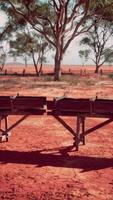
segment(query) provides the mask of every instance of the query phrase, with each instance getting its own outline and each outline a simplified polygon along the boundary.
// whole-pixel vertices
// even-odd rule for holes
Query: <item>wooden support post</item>
[[[77,116],[77,120],[76,133],[75,140],[76,138],[75,142],[76,150],[77,152],[79,150],[79,146],[80,136],[80,123],[81,119],[80,116]]]
[[[0,116],[0,143],[2,141],[2,137],[1,128],[1,120],[2,120]]]
[[[85,134],[84,136],[85,130],[85,117],[81,117],[82,127],[82,136],[81,134],[82,138],[81,139],[83,143],[84,146],[85,144]]]
[[[0,130],[1,128],[1,116],[0,118]]]
[[[8,117],[6,115],[4,119],[5,121],[5,131],[6,143],[8,140],[8,131],[7,133],[8,127]]]
[[[85,133],[84,135],[85,131],[85,117],[83,116],[77,116],[77,119],[76,132],[74,139],[75,139],[74,145],[75,145],[77,152],[79,149],[79,143],[82,142],[84,146],[85,144]],[[81,132],[83,133],[80,133]]]

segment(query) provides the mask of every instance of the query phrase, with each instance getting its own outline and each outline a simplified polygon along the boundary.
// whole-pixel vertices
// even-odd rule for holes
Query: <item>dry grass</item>
[[[21,87],[33,88],[46,86],[51,87],[52,85],[52,87],[57,85],[59,88],[62,84],[66,84],[74,86],[78,85],[85,86],[94,86],[98,83],[102,81],[104,82],[109,81],[113,82],[113,74],[110,73],[109,75],[105,75],[101,76],[95,75],[93,74],[92,76],[86,75],[87,76],[82,76],[74,74],[66,74],[62,75],[61,79],[58,83],[58,81],[53,81],[53,76],[51,75],[44,75],[39,77],[35,76],[22,76],[14,75],[16,76],[9,75],[11,76],[5,75],[7,76],[1,76],[0,79],[0,88],[9,88],[9,89],[15,86],[21,85]]]
[[[50,97],[56,97],[64,96],[80,98],[94,98],[98,95],[98,98],[106,98],[113,99],[113,79],[107,75],[99,76],[94,76],[96,75],[90,76],[89,75],[83,76],[78,75],[72,74],[74,75],[64,74],[66,75],[62,75],[61,81],[53,81],[53,76],[48,76],[45,75],[40,77],[32,76],[1,76],[0,79],[0,91],[1,95],[15,95],[18,93],[21,95],[40,95]]]

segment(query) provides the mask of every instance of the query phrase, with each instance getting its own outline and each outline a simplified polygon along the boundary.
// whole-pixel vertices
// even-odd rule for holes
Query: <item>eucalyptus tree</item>
[[[100,17],[102,17],[103,20],[113,21],[113,0],[96,0],[98,1],[92,0],[91,3],[92,1],[92,6],[95,14]]]
[[[3,71],[6,61],[7,55],[6,51],[3,46],[2,44],[0,47],[0,71]]]
[[[45,54],[48,49],[48,44],[41,35],[38,34],[33,32],[30,30],[23,29],[23,30],[16,32],[15,37],[15,39],[10,40],[10,55],[12,55],[14,57],[21,57],[23,58],[25,62],[25,66],[27,66],[27,60],[32,60],[35,68],[36,75],[40,75],[42,71],[42,65],[43,61],[46,61]],[[40,66],[38,69],[38,65],[40,64]]]
[[[98,19],[94,17],[95,18],[92,18],[94,26],[87,32],[80,42],[80,45],[83,45],[89,47],[89,50],[91,50],[94,56],[91,57],[91,60],[95,63],[96,69],[95,68],[95,73],[98,73],[99,69],[105,62],[109,62],[111,58],[113,55],[113,45],[112,41],[113,37],[113,25],[112,23],[105,20],[103,21]]]
[[[24,60],[25,64],[25,67],[27,67],[27,60],[29,59],[30,55],[30,53],[28,49],[28,40],[24,34],[20,33],[16,33],[15,37],[10,39],[10,46],[9,55],[14,58],[15,61],[18,57],[20,57]]]
[[[89,58],[90,52],[90,50],[89,49],[85,49],[83,50],[79,50],[79,56],[82,60],[82,63],[84,67],[85,62],[87,62]]]
[[[7,24],[5,25],[3,26],[5,27],[0,27],[0,71],[3,71],[6,61],[8,52],[7,47],[9,41],[8,40],[9,36],[8,38],[6,32],[9,32],[11,28],[12,27],[8,24]]]
[[[61,63],[64,55],[66,51],[73,39],[79,35],[84,33],[89,30],[92,25],[91,26],[90,22],[88,27],[82,26],[85,22],[90,16],[93,10],[94,9],[89,10],[91,2],[90,0],[60,0],[62,1],[56,0],[28,0],[30,1],[24,0],[6,0],[2,1],[1,6],[4,10],[5,7],[7,13],[9,14],[13,14],[14,18],[15,16],[17,20],[20,24],[28,23],[39,33],[43,35],[47,41],[48,42],[52,45],[55,51],[55,64],[54,71],[55,73],[54,80],[58,80],[60,79],[60,75]]]

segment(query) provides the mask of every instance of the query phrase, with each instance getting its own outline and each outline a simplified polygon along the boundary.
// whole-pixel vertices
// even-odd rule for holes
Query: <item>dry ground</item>
[[[86,137],[86,146],[81,145],[78,153],[73,148],[73,137],[56,119],[51,116],[30,116],[12,130],[12,134],[8,143],[4,142],[0,144],[0,200],[80,200],[113,200],[113,123],[95,131]],[[0,95],[16,95],[18,92],[21,95],[27,95],[46,96],[49,98],[66,95],[66,96],[71,97],[95,98],[96,95],[100,98],[106,98],[113,99],[113,80],[105,76],[100,77],[92,76],[79,77],[75,75],[70,76],[68,75],[63,77],[61,82],[55,82],[51,81],[51,77],[47,76],[46,78],[6,76],[0,76]],[[86,127],[87,129],[105,120],[103,119],[92,118],[92,119],[87,118],[86,123]],[[63,120],[74,129],[76,128],[76,118],[72,117],[64,117]],[[9,116],[9,125],[12,125],[22,116]]]

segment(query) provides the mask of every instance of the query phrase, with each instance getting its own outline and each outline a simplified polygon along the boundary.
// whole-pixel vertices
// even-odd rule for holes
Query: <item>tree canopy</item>
[[[60,68],[63,57],[67,49],[74,38],[81,34],[85,32],[90,28],[91,24],[90,23],[87,29],[83,26],[82,26],[85,21],[90,17],[89,10],[90,4],[90,0],[75,0],[77,1],[69,0],[60,0],[62,1],[54,0],[46,1],[36,0],[38,1],[32,0],[28,1],[24,0],[17,0],[19,1],[9,0],[10,1],[5,0],[5,1],[1,3],[1,8],[5,10],[8,14],[10,16],[11,16],[16,19],[17,24],[23,26],[27,23],[29,23],[32,27],[35,30],[39,33],[43,35],[48,42],[52,45],[55,50],[55,70],[54,68],[55,76],[55,80],[59,80],[60,76]]]
[[[95,0],[92,0],[92,6],[94,10],[94,13],[98,16],[100,17],[101,16],[103,20],[113,21],[113,1],[111,0],[97,0],[95,3]]]
[[[9,20],[16,24],[16,27],[23,28],[26,24],[30,24],[33,29],[42,35],[46,40],[48,42],[52,45],[55,51],[55,59],[54,57],[55,63],[54,73],[55,75],[54,80],[60,80],[60,69],[63,57],[66,51],[70,44],[74,39],[76,37],[88,31],[93,25],[89,19],[93,16],[100,17],[104,19],[107,18],[109,12],[112,13],[113,7],[113,2],[110,0],[73,0],[36,0],[3,0],[5,1],[0,1],[0,5],[1,9],[5,11],[9,15]],[[87,26],[84,25],[87,23]]]
[[[80,42],[80,45],[83,45],[89,47],[89,51],[90,50],[92,51],[94,56],[93,56],[92,60],[95,64],[96,65],[96,69],[95,71],[97,74],[99,69],[105,62],[109,62],[110,61],[113,54],[113,44],[111,42],[113,38],[113,24],[110,24],[112,23],[105,20],[98,20],[97,18],[93,17],[92,20],[94,21],[94,25],[85,35]]]

